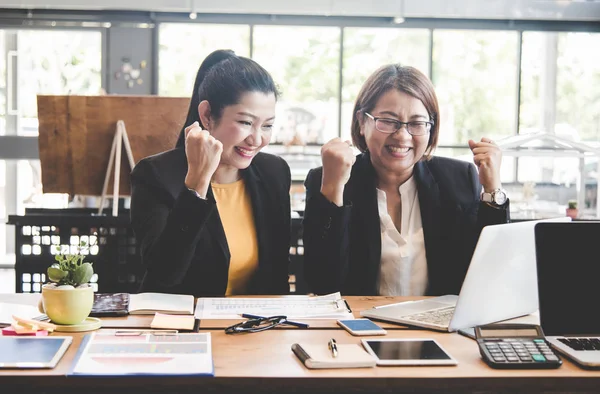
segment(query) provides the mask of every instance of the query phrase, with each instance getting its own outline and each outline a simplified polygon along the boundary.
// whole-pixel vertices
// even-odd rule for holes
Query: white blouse
[[[401,233],[398,232],[387,209],[387,197],[384,191],[377,189],[377,194],[379,213],[382,245],[378,287],[379,295],[394,296],[424,296],[428,283],[428,275],[422,221],[416,183],[412,177],[399,187],[402,208],[401,227]]]

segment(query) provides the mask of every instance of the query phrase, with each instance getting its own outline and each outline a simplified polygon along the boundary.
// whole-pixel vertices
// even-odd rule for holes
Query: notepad
[[[165,329],[188,330],[193,330],[195,322],[194,316],[190,315],[172,315],[168,314],[156,313],[150,325],[151,328],[156,329]]]
[[[374,367],[376,364],[376,359],[364,350],[363,347],[357,344],[337,344],[337,357],[333,356],[326,343],[320,344],[300,344],[296,343],[292,345],[292,350],[296,356],[300,359],[307,368],[314,369],[337,368],[351,368]]]
[[[194,312],[194,296],[190,295],[171,294],[163,293],[152,293],[151,292],[134,294],[122,293],[100,293],[95,295],[94,305],[91,316],[115,316],[131,314],[146,314],[163,313],[183,315],[192,315]]]

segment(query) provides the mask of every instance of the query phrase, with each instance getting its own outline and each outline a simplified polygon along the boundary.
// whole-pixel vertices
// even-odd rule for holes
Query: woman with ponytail
[[[131,220],[146,271],[140,291],[191,294],[197,297],[245,294],[288,294],[288,272],[290,237],[290,168],[280,157],[260,152],[270,141],[275,117],[275,107],[279,92],[270,74],[253,60],[238,56],[229,50],[216,50],[204,60],[198,71],[187,117],[174,149],[142,159],[132,171]]]

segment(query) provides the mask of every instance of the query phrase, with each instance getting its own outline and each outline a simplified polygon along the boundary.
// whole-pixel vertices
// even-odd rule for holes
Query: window
[[[5,32],[2,30],[0,30],[0,136],[5,135],[6,133],[6,121],[5,119],[7,102],[6,104],[6,83],[7,79],[6,72],[6,59],[3,55],[6,53],[5,38]],[[3,173],[0,169],[0,175]],[[0,237],[2,236],[0,233]]]
[[[558,137],[566,140],[581,141],[597,146],[600,139],[600,95],[595,87],[600,83],[600,56],[588,48],[600,45],[600,34],[582,33],[524,32],[521,69],[522,79],[521,88],[520,133],[539,131],[554,133]],[[569,199],[578,199],[578,192],[583,193],[583,206],[579,206],[580,216],[594,217],[597,201],[597,183],[594,179],[594,173],[597,169],[597,158],[586,158],[582,165],[577,157],[561,150],[559,145],[556,154],[545,157],[522,157],[518,159],[518,182],[533,187],[529,201],[524,205],[539,213],[544,211],[562,215]],[[583,182],[579,181],[583,174]]]
[[[218,49],[230,49],[240,56],[249,56],[250,30],[249,25],[189,24],[167,24],[160,24],[159,35],[159,96],[190,97],[198,68],[207,55]]]
[[[484,136],[496,139],[516,134],[517,70],[517,54],[518,32],[485,31],[473,30],[466,31],[434,30],[433,67],[433,80],[440,105],[441,129],[439,140],[441,145],[465,145],[468,139],[479,139]]]
[[[272,74],[282,93],[277,109],[277,115],[272,143],[290,144],[294,145],[321,144],[338,135],[338,117],[340,29],[331,27],[302,27],[256,26],[254,29],[253,58]]]
[[[343,73],[341,135],[342,139],[350,139],[350,125],[355,101],[361,87],[371,73],[385,64],[396,63],[412,66],[429,76],[429,53],[430,33],[427,29],[374,28],[344,28],[344,48]]]
[[[552,62],[545,62],[546,40],[547,33],[535,32],[524,32],[522,36],[522,49],[521,72],[519,133],[526,133],[544,130],[543,117],[545,101],[542,101],[542,90],[547,87],[543,78],[548,71],[548,67]],[[554,101],[550,104],[554,107]]]
[[[0,135],[37,136],[38,132],[37,109],[37,94],[87,94],[92,95],[101,93],[102,37],[100,31],[66,30],[15,30],[0,30]],[[67,195],[42,194],[40,160],[3,160],[0,156],[0,251],[0,263],[13,262],[13,257],[7,254],[13,248],[6,243],[13,238],[7,234],[14,230],[5,224],[9,214],[24,214],[26,207],[65,208],[67,203]]]
[[[33,136],[38,135],[37,108],[37,94],[70,94],[95,95],[101,93],[101,33],[97,31],[60,31],[25,30],[17,32],[17,50],[14,52],[18,85],[11,90],[17,95],[19,120],[18,135]],[[8,61],[13,60],[10,53]]]
[[[598,142],[600,138],[600,53],[600,33],[558,33],[557,73],[556,78],[556,128],[565,128],[573,130],[576,136],[582,140]]]

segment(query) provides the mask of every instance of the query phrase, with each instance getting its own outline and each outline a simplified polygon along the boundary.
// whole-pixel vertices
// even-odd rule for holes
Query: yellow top
[[[212,188],[217,207],[224,229],[231,256],[228,274],[228,282],[225,295],[234,295],[247,294],[249,282],[258,268],[258,244],[250,197],[247,193],[244,181],[240,180],[230,184],[219,184],[211,183]]]

